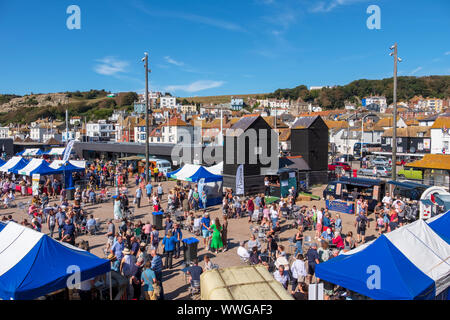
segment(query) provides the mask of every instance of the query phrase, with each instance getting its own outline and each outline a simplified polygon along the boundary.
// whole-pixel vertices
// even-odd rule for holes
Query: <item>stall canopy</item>
[[[50,164],[50,168],[55,169],[59,169],[67,171],[83,171],[85,170],[86,162],[82,160],[70,160],[65,162],[62,160],[55,160]]]
[[[442,214],[434,217],[428,220],[427,221],[428,224],[430,228],[449,244],[450,244],[450,212],[449,210],[446,214]]]
[[[223,173],[223,162],[221,162],[213,166],[207,167],[206,169],[210,172],[216,175],[222,175]]]
[[[197,182],[204,177],[206,183],[211,182],[222,181],[222,176],[214,174],[205,168],[199,165],[185,164],[183,167],[167,174],[168,177],[171,178],[184,181]]]
[[[1,172],[11,172],[18,173],[13,171],[16,169],[20,169],[27,165],[29,162],[29,161],[21,157],[13,157],[5,163],[0,169]]]
[[[87,280],[110,271],[110,264],[108,260],[101,259],[88,252],[66,244],[59,242],[44,234],[12,222],[5,224],[0,223],[0,299],[9,300],[27,300],[34,299],[66,287],[69,276],[75,277],[74,272],[79,271],[81,281]]]
[[[55,156],[62,156],[64,153],[65,148],[63,147],[56,147],[58,148],[53,148],[47,152],[45,152],[45,154]]]
[[[51,168],[48,162],[42,159],[32,159],[26,166],[19,170],[18,169],[18,174],[22,175],[31,176],[34,174],[46,175],[55,174],[61,174],[63,170],[59,169],[55,169]]]
[[[16,155],[25,156],[32,156],[41,155],[44,153],[38,148],[28,148],[23,151],[16,154]]]
[[[316,266],[316,277],[325,280],[374,299],[385,300],[400,300],[433,299],[438,295],[447,292],[450,285],[450,245],[423,220],[420,220],[381,236],[372,242],[340,255]],[[446,224],[446,229],[450,228],[447,220],[442,220],[441,224]]]

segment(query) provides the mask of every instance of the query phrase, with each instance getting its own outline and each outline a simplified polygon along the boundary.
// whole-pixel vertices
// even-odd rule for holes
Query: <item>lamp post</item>
[[[396,164],[397,142],[397,62],[401,62],[403,60],[397,56],[397,43],[389,48],[394,51],[389,54],[394,57],[394,66],[393,83],[394,81],[393,88],[393,132],[392,157],[392,180],[396,181]]]
[[[145,72],[145,98],[146,130],[146,154],[145,175],[146,181],[147,183],[151,180],[149,173],[149,112],[148,93],[149,95],[148,88],[148,75],[149,71],[148,66],[148,54],[149,53],[145,52],[145,57],[141,60],[144,62]]]

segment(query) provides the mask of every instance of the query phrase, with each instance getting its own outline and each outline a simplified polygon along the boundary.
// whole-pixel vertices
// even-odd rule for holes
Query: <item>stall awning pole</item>
[[[110,300],[113,300],[112,293],[112,271],[110,271],[109,274],[109,280],[110,288],[109,287],[110,291],[109,289],[110,293]]]

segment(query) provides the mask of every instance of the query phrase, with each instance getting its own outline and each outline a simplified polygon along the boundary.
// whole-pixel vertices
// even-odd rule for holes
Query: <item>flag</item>
[[[72,141],[69,141],[64,151],[63,157],[63,161],[65,162],[68,161],[72,150],[73,146],[75,142],[75,140],[70,140]]]
[[[236,174],[236,194],[239,195],[244,195],[244,166],[242,163],[238,168]]]

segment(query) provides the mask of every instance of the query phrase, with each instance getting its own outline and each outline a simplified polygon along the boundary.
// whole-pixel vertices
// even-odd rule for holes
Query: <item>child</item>
[[[385,221],[381,214],[378,216],[377,223],[378,234],[381,235],[385,224]]]
[[[339,214],[336,214],[335,228],[335,232],[337,232],[341,233],[342,229],[342,219],[341,219]]]

